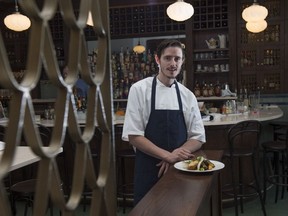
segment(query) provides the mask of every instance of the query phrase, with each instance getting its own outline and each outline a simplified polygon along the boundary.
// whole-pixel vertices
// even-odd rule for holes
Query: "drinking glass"
[[[259,94],[255,93],[256,94],[251,94],[249,97],[249,102],[250,108],[253,113],[257,113],[259,110],[259,103],[260,101]]]
[[[243,114],[245,110],[245,106],[243,101],[238,101],[236,105],[237,107],[237,112]]]

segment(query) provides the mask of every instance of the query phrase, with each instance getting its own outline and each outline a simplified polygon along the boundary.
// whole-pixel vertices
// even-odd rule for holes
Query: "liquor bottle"
[[[87,107],[85,106],[87,106],[86,101],[86,99],[84,96],[80,97],[81,105],[81,107],[79,109],[79,110],[84,111],[85,111]]]
[[[275,36],[275,31],[276,30],[272,29],[270,37],[272,42],[275,42],[276,41]]]
[[[274,55],[273,52],[274,54],[273,49],[270,50],[269,59],[269,65],[274,65],[274,58],[273,60]]]
[[[130,54],[129,47],[126,48],[125,59],[125,63],[129,63],[130,61]]]
[[[270,39],[270,37],[269,32],[270,31],[266,30],[264,32],[264,39],[267,43]]]
[[[220,81],[217,81],[215,87],[214,88],[214,92],[215,96],[216,96],[220,97],[222,94],[221,90],[221,86],[219,82]]]
[[[275,42],[279,42],[280,40],[280,32],[279,25],[276,25],[275,28]]]
[[[147,60],[147,64],[151,64],[151,63],[153,59],[150,49],[148,49]]]
[[[265,51],[264,62],[263,61],[264,65],[269,65],[270,62],[269,57],[270,54],[268,49]]]
[[[245,105],[248,109],[249,103],[249,101],[247,88],[244,88],[244,99],[243,97],[244,107]]]
[[[124,62],[124,58],[123,47],[121,47],[119,55],[119,59],[121,66]]]
[[[244,96],[243,95],[243,91],[241,87],[239,91],[238,101],[243,102]]]
[[[195,96],[197,97],[201,97],[201,89],[199,84],[198,81],[196,81],[194,91]]]
[[[209,96],[207,84],[204,82],[203,81],[202,93],[203,97],[208,97]]]
[[[214,96],[215,94],[214,87],[212,83],[211,84],[210,82],[209,89],[208,93],[210,97]]]

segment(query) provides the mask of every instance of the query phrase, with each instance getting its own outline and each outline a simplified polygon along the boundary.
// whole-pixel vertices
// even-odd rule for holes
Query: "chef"
[[[136,152],[134,186],[134,204],[136,205],[158,180],[162,176],[167,172],[168,168],[176,162],[192,158],[195,151],[201,148],[202,144],[206,141],[204,128],[196,98],[190,90],[176,80],[177,75],[180,73],[182,65],[184,61],[184,52],[182,43],[177,40],[169,39],[161,42],[158,46],[155,60],[159,68],[158,74],[154,77],[149,77],[137,82],[131,86],[129,93],[123,128],[122,139],[132,144]]]

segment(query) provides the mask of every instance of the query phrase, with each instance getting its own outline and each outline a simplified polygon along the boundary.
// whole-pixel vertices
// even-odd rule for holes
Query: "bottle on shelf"
[[[198,81],[196,81],[194,91],[194,95],[197,97],[201,97],[201,89],[199,84]]]
[[[279,42],[280,40],[280,30],[279,25],[276,25],[275,28],[275,42]]]
[[[215,96],[220,97],[222,93],[221,89],[221,85],[220,85],[219,81],[217,81],[214,88],[214,92]]]
[[[209,86],[209,88],[208,93],[209,97],[215,96],[215,93],[213,83],[211,82]]]
[[[120,52],[114,52],[112,56],[112,62],[111,60],[112,65],[113,83],[113,95],[114,99],[127,99],[130,87],[134,83],[143,78],[154,75],[158,72],[157,67],[153,60],[153,56],[150,50],[148,50],[147,55],[132,53],[128,47],[126,49],[125,54],[122,46]]]
[[[209,90],[207,85],[205,81],[204,80],[202,87],[202,96],[204,97],[208,97],[209,95]]]
[[[249,106],[249,103],[248,92],[247,88],[244,88],[244,99],[243,97],[244,107],[245,105],[248,109]]]
[[[122,64],[124,63],[124,58],[123,47],[121,47],[119,55],[119,59],[121,65]]]

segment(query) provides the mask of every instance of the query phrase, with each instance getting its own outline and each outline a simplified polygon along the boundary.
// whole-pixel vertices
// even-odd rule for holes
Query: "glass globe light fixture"
[[[89,11],[88,18],[86,24],[90,26],[94,26],[93,22],[92,17],[91,11]]]
[[[251,32],[256,33],[262,32],[263,31],[267,28],[267,24],[266,20],[259,20],[261,21],[253,22],[247,22],[246,25],[246,29]]]
[[[137,45],[133,47],[133,51],[138,54],[139,54],[143,53],[146,49],[145,46],[144,46],[140,44],[140,39]]]
[[[250,6],[244,9],[242,13],[242,18],[247,22],[255,22],[263,20],[268,16],[268,12],[267,8],[258,4],[256,1]]]
[[[192,5],[183,1],[184,0],[176,0],[178,1],[174,3],[170,5],[169,5],[166,11],[167,15],[173,20],[178,21],[180,22],[181,21],[189,20],[187,19],[191,18],[194,13],[194,9]]]
[[[14,31],[18,31],[18,32],[26,30],[31,26],[31,22],[29,18],[26,16],[21,14],[18,9],[17,1],[15,1],[15,11],[13,14],[7,15],[4,19],[4,23],[6,26],[8,28]]]

